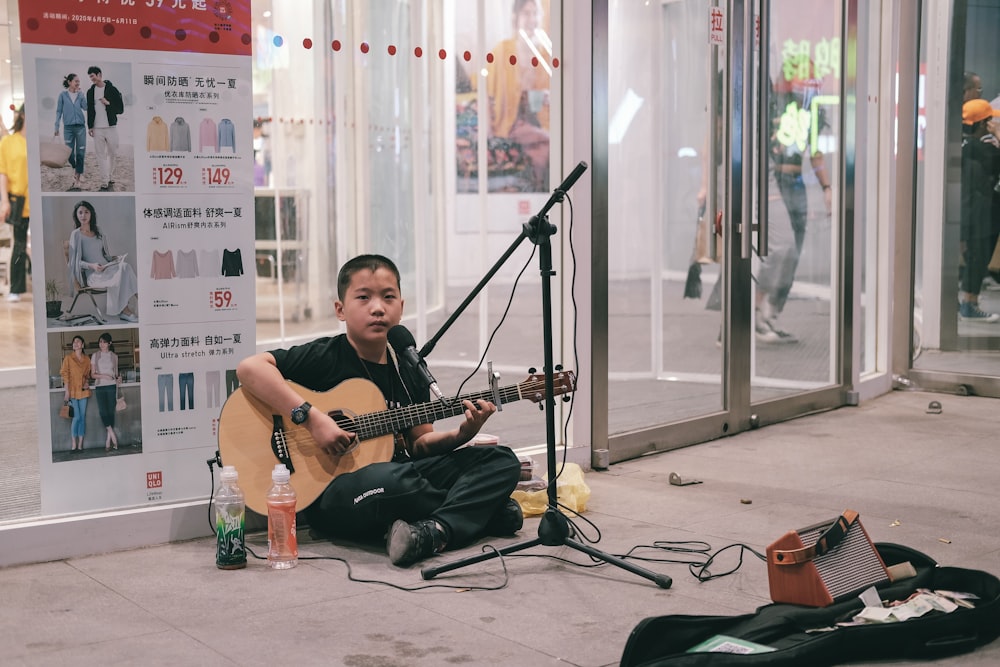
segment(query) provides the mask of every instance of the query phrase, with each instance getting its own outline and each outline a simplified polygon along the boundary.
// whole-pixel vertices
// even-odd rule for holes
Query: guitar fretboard
[[[452,398],[419,404],[362,415],[350,420],[341,420],[341,428],[354,432],[361,441],[380,437],[391,433],[402,432],[415,425],[431,423],[437,420],[460,415],[465,411],[462,400],[494,400],[493,392],[489,391],[481,391]],[[526,382],[519,385],[513,385],[499,389],[500,401],[504,404],[522,399],[522,388],[530,392],[533,387],[539,393],[544,392],[544,382]]]

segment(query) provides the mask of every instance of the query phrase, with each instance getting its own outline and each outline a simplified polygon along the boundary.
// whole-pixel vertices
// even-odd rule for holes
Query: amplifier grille
[[[835,600],[868,587],[886,582],[888,577],[875,549],[859,521],[855,521],[850,527],[846,535],[838,545],[822,556],[816,558],[813,562],[821,578],[831,597]],[[804,529],[799,533],[803,544],[814,544],[830,524]]]

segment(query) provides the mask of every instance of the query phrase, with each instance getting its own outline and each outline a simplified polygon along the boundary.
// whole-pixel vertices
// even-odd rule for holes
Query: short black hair
[[[399,271],[395,264],[385,256],[374,254],[362,254],[351,259],[342,266],[338,275],[337,287],[339,300],[343,300],[354,274],[362,270],[367,270],[374,272],[380,268],[388,269],[394,274],[398,286],[402,285]]]
[[[93,74],[102,74],[102,70],[98,66],[94,65],[96,66],[90,66],[87,71],[88,75]]]

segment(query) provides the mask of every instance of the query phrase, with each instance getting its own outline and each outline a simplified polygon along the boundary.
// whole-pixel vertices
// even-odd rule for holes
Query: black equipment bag
[[[1000,637],[1000,579],[987,572],[963,568],[938,566],[929,556],[901,545],[880,543],[875,545],[886,566],[910,561],[917,573],[915,577],[879,585],[878,589],[883,600],[904,600],[919,588],[973,593],[981,599],[973,600],[974,608],[960,608],[950,613],[935,611],[921,617],[898,622],[841,627],[823,632],[806,632],[832,626],[838,621],[847,620],[862,609],[862,602],[856,596],[821,608],[779,603],[762,606],[753,613],[737,616],[672,615],[646,618],[635,627],[629,637],[620,663],[621,667],[721,667],[753,665],[817,666],[892,659],[933,659],[968,652]],[[769,646],[773,652],[746,654],[711,652],[688,653],[688,649],[719,635]]]

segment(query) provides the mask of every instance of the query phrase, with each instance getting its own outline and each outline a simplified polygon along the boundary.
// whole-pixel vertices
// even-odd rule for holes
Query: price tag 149
[[[232,185],[231,176],[231,170],[227,167],[202,167],[202,181],[203,185],[216,186]]]

